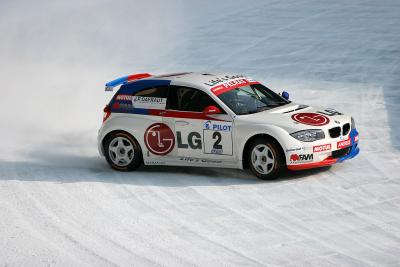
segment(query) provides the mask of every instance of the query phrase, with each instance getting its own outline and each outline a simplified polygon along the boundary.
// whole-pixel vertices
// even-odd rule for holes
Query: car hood
[[[291,103],[286,105],[272,109],[256,113],[244,115],[240,115],[240,120],[245,124],[261,124],[274,125],[282,128],[291,133],[308,129],[321,129],[326,130],[336,126],[340,126],[346,123],[350,123],[352,118],[348,115],[345,115],[333,109],[329,108],[308,106],[294,103]]]

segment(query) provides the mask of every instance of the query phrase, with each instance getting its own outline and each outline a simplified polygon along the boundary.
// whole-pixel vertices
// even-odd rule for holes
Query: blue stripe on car
[[[345,160],[353,158],[359,154],[360,150],[358,146],[358,142],[354,142],[355,137],[359,134],[358,133],[356,129],[352,129],[350,133],[351,146],[351,150],[350,151],[347,155],[342,157],[337,160],[337,163],[342,162]]]
[[[115,95],[122,94],[130,94],[130,95],[142,89],[150,87],[159,86],[169,86],[171,82],[170,80],[152,80],[147,79],[145,80],[140,80],[122,85],[117,94]]]
[[[127,108],[126,105],[132,105],[132,102],[129,100],[116,100],[117,95],[132,95],[137,92],[143,89],[158,86],[169,86],[172,80],[155,80],[148,79],[144,80],[140,80],[128,83],[122,85],[118,91],[114,96],[108,105],[111,107],[111,112],[126,113],[146,115],[150,114],[148,109],[134,108],[132,106]],[[121,108],[116,108],[114,104],[121,104]],[[114,82],[118,80],[113,81]]]

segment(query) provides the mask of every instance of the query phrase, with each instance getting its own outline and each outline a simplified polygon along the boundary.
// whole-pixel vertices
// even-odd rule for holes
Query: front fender
[[[237,140],[240,140],[237,145],[239,146],[237,151],[240,151],[238,159],[241,162],[243,162],[243,152],[246,145],[249,140],[253,137],[257,135],[268,135],[275,139],[278,142],[285,154],[287,153],[288,149],[298,148],[302,147],[301,142],[291,137],[289,133],[285,130],[277,126],[273,125],[264,125],[260,124],[258,125],[252,125],[251,127],[243,125],[244,126],[237,125],[237,132],[238,136]]]

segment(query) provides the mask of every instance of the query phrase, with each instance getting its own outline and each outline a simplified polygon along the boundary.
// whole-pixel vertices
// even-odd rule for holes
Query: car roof
[[[161,75],[152,76],[145,79],[154,79],[167,80],[171,81],[171,85],[182,85],[191,86],[204,89],[206,90],[210,90],[218,84],[224,82],[240,78],[247,78],[243,75],[236,75],[228,73],[218,72],[212,72],[214,73],[206,72],[184,72],[182,73],[176,73]]]
[[[182,72],[180,73],[173,73],[161,75],[153,75],[146,73],[140,73],[122,77],[112,81],[106,84],[106,91],[111,91],[115,86],[122,85],[120,89],[120,93],[127,93],[130,91],[136,91],[149,86],[175,85],[182,86],[192,87],[200,89],[204,91],[213,92],[215,93],[215,90],[219,90],[223,83],[224,84],[235,83],[235,81],[247,79],[250,83],[253,80],[243,75],[235,75],[227,73],[215,72],[212,73],[208,72]]]

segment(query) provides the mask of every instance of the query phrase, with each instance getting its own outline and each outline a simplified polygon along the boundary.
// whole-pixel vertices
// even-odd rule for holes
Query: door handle
[[[189,125],[189,122],[185,121],[176,121],[175,124],[180,126],[184,126]]]

